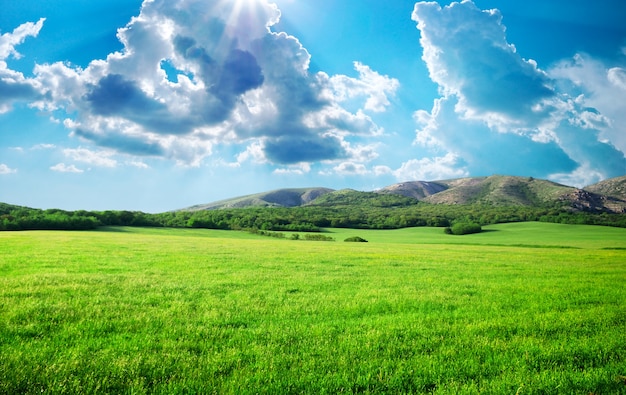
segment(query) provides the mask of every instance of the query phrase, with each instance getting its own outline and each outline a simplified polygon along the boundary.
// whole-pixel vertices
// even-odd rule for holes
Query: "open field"
[[[283,393],[590,394],[626,394],[626,229],[532,223],[485,226],[489,232],[464,236],[444,236],[442,229],[420,228],[384,231],[333,229],[327,231],[337,242],[290,241],[237,232],[185,229],[111,228],[104,231],[74,232],[0,232],[0,393]],[[349,236],[362,236],[370,243],[342,243]]]

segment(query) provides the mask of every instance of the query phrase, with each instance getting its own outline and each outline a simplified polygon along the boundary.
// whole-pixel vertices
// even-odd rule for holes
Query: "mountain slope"
[[[493,175],[489,177],[474,177],[427,182],[423,181],[415,181],[399,183],[382,188],[374,192],[363,192],[347,189],[335,191],[327,188],[282,189],[224,200],[212,203],[193,206],[182,210],[187,211],[250,207],[294,207],[309,205],[329,207],[333,206],[396,207],[415,204],[419,201],[434,204],[478,204],[496,206],[568,207],[576,211],[605,212],[626,213],[626,198],[622,198],[626,193],[626,177],[618,177],[590,186],[583,190],[549,181],[527,177]]]
[[[397,194],[390,193],[386,194],[374,192],[365,192],[348,189],[343,189],[326,194],[314,200],[306,205],[311,206],[336,207],[348,206],[355,207],[359,206],[364,208],[371,207],[404,207],[414,205],[420,202],[417,199]]]
[[[622,176],[605,180],[595,184],[585,187],[584,190],[594,193],[611,197],[624,201],[626,201],[626,176]]]
[[[563,196],[575,190],[575,188],[562,185],[546,180],[538,180],[531,177],[497,176],[490,176],[437,181],[448,189],[422,199],[426,202],[437,204],[469,204],[473,203],[488,204],[497,206],[516,205],[524,206],[553,204],[561,200]]]
[[[437,181],[432,182],[418,181],[411,181],[391,185],[380,189],[375,192],[385,194],[396,194],[420,200],[432,195],[442,192],[450,187]]]
[[[183,209],[182,211],[191,211],[208,210],[230,208],[257,207],[294,207],[306,204],[327,193],[333,192],[333,189],[319,188],[303,188],[283,189],[237,197],[206,204],[202,204]]]

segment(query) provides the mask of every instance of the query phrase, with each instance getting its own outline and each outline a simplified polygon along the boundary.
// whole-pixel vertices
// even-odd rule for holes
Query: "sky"
[[[95,2],[87,0],[0,0],[0,202],[45,209],[166,211],[279,188],[312,187],[347,188],[369,191],[403,181],[428,181],[499,174],[535,177],[579,187],[626,174],[626,3],[621,0],[476,0],[427,2],[363,0],[113,0]]]

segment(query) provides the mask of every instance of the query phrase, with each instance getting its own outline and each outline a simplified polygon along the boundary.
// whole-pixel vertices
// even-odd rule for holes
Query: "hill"
[[[334,207],[334,208],[351,207],[377,207],[381,208],[400,207],[405,207],[417,204],[419,200],[415,198],[401,195],[402,194],[385,194],[373,192],[363,192],[350,189],[343,189],[326,194],[318,198],[307,204],[307,206]]]
[[[439,193],[448,189],[449,186],[437,181],[433,182],[419,181],[411,181],[391,185],[380,189],[375,192],[385,194],[397,194],[421,200],[432,195]]]
[[[396,184],[374,192],[364,192],[348,189],[335,191],[327,188],[280,189],[158,214],[124,211],[67,211],[55,209],[42,210],[4,204],[0,204],[0,230],[53,230],[92,229],[103,226],[134,226],[227,229],[253,229],[265,231],[319,231],[322,227],[384,229],[420,226],[448,226],[460,221],[473,222],[483,225],[506,222],[534,221],[618,226],[626,228],[626,200],[592,191],[607,191],[615,195],[623,183],[622,179],[608,180],[585,190],[529,177],[491,176],[426,182],[420,181]]]
[[[566,205],[577,211],[604,212],[612,212],[621,213],[626,212],[626,176],[610,179],[594,185],[581,189],[531,177],[522,177],[494,175],[489,177],[476,177],[426,182],[420,181],[399,183],[381,189],[376,192],[397,194],[418,199],[425,202],[435,204],[483,204],[495,206],[530,206],[549,207]]]
[[[626,201],[626,176],[622,176],[605,180],[593,185],[585,187],[584,190],[590,192],[597,194],[615,198],[619,200]]]
[[[260,207],[294,207],[304,205],[328,193],[333,192],[333,189],[325,188],[295,188],[291,189],[281,189],[223,200],[207,204],[203,204],[192,206],[182,211],[192,211],[209,210],[229,208]]]
[[[615,178],[581,189],[531,177],[493,175],[488,177],[475,177],[434,181],[412,181],[395,184],[370,192],[363,192],[347,189],[337,191],[327,188],[281,189],[193,206],[179,211],[195,211],[231,208],[262,207],[337,206],[360,205],[374,207],[395,207],[411,205],[421,201],[432,204],[459,205],[477,204],[501,207],[508,206],[551,207],[567,207],[575,211],[626,213],[626,177]],[[391,197],[400,195],[402,199]]]
[[[498,206],[515,205],[530,206],[551,205],[561,200],[567,194],[573,192],[575,188],[544,180],[540,180],[529,177],[499,176],[492,176],[488,177],[468,178],[439,181],[448,188],[444,191],[427,197],[424,201],[436,204],[467,204],[478,203]]]

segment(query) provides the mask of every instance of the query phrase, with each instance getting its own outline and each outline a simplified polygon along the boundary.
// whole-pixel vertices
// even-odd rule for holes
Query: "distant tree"
[[[452,226],[445,229],[445,234],[462,235],[479,233],[483,230],[479,224],[470,222],[460,222],[452,225]]]
[[[344,241],[347,242],[368,242],[367,240],[362,238],[358,236],[353,236],[355,237],[350,237],[345,239]]]

